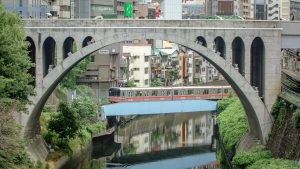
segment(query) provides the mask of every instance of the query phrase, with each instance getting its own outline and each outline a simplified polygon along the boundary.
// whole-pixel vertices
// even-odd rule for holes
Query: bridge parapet
[[[276,21],[251,21],[229,20],[101,20],[87,19],[83,20],[81,19],[63,20],[57,19],[53,19],[33,20],[28,19],[24,20],[24,27],[37,27],[35,28],[42,27],[107,27],[111,28],[116,27],[170,27],[174,28],[183,27],[188,27],[189,29],[198,28],[209,29],[207,28],[215,29],[219,28],[224,29],[224,28],[239,29],[248,29],[263,28],[272,29],[277,28],[281,28],[280,22]]]

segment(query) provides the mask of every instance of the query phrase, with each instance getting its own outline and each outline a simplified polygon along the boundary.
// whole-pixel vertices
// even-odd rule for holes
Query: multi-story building
[[[69,0],[61,0],[57,1],[53,0],[49,0],[49,5],[51,6],[51,10],[50,12],[52,15],[52,17],[55,17],[63,19],[70,19],[71,17],[71,1]]]
[[[128,59],[128,66],[129,80],[133,80],[135,83],[137,87],[149,87],[151,83],[151,76],[150,57],[152,53],[151,50],[151,45],[145,44],[136,44],[132,43],[134,44],[123,44],[122,50],[123,54],[127,54],[129,56]]]
[[[206,13],[208,16],[219,15],[235,15],[243,17],[243,3],[242,1],[226,0],[207,0],[206,9]]]
[[[299,22],[300,18],[300,0],[282,0],[282,13],[281,11],[282,15],[282,19],[283,18],[287,20],[298,20]]]
[[[112,18],[116,18],[115,7],[115,0],[70,0],[71,2],[71,18],[94,18],[98,16],[102,16],[104,19],[105,17]]]
[[[118,86],[120,82],[118,81],[120,80],[124,80],[124,74],[119,77],[120,75],[120,71],[119,73],[120,67],[126,66],[124,64],[119,61],[121,61],[119,56],[120,52],[120,44],[116,43],[103,48],[91,55],[91,61],[92,62],[87,65],[87,71],[78,77],[77,78],[77,83],[82,84],[86,84],[91,87],[94,91],[99,100],[102,98],[106,98],[108,96],[108,92],[107,92],[110,87]]]
[[[243,0],[243,18],[246,19],[250,19],[250,15],[251,17],[250,12],[250,0]]]
[[[250,18],[256,20],[265,20],[267,19],[266,2],[263,0],[251,0],[250,5]]]
[[[26,18],[47,18],[47,14],[49,11],[49,6],[47,1],[45,0],[1,0],[2,3],[7,10],[13,11],[20,15],[21,17]]]
[[[179,53],[179,85],[185,85],[187,84],[188,72],[188,62],[187,53],[185,51],[181,50]]]
[[[161,15],[163,19],[182,19],[182,0],[161,0],[160,5]]]
[[[280,20],[281,16],[280,15],[280,1],[278,0],[269,0],[267,6],[267,19],[270,20]]]

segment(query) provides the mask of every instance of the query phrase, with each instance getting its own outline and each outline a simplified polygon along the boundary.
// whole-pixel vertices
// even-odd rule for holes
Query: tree
[[[163,84],[161,80],[159,79],[155,80],[154,79],[151,83],[151,86],[154,87],[162,86]]]
[[[25,40],[25,31],[24,31],[21,19],[15,14],[10,12],[5,11],[0,3],[0,168],[29,168],[30,161],[26,154],[23,141],[20,135],[20,131],[21,127],[15,123],[13,113],[24,109],[26,104],[30,102],[27,96],[34,95],[33,88],[30,84],[33,80],[28,71],[33,65],[30,61],[27,50],[28,44]]]
[[[10,12],[5,11],[0,4],[0,66],[0,101],[5,102],[22,103],[19,105],[25,105],[28,101],[28,96],[34,94],[33,86],[29,85],[33,80],[32,76],[27,72],[33,65],[30,61],[28,55],[27,48],[29,44],[25,40],[25,31],[24,31],[21,19],[15,14]]]
[[[125,87],[136,87],[136,85],[134,81],[135,80],[129,80],[131,81],[127,81],[125,84]]]
[[[58,107],[59,113],[52,118],[49,122],[48,127],[49,131],[51,131],[57,133],[59,138],[61,139],[61,142],[64,141],[68,142],[68,140],[75,137],[80,126],[79,125],[78,117],[77,117],[75,109],[69,106],[67,102],[61,102]]]
[[[77,96],[73,101],[71,105],[72,108],[74,108],[78,115],[79,116],[81,125],[84,125],[95,122],[97,119],[97,103],[91,98],[87,96]]]

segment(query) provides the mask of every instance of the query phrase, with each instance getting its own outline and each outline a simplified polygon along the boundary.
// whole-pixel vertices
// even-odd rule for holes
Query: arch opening
[[[74,53],[77,49],[77,47],[75,41],[72,37],[69,37],[64,41],[63,46],[63,59],[67,58],[70,54]]]
[[[35,64],[34,65],[34,66],[31,67],[28,71],[35,80],[36,77],[35,63],[36,55],[36,49],[33,39],[30,37],[26,37],[26,41],[29,42],[29,46],[27,47],[28,55],[30,59],[31,63]],[[35,86],[35,81],[34,79],[30,84],[34,86]]]
[[[225,59],[226,57],[226,47],[225,42],[222,37],[218,36],[219,37],[216,37],[214,41],[214,45],[213,47],[215,51],[215,52],[219,52],[221,57]]]
[[[93,37],[89,36],[85,37],[85,38],[82,43],[82,46],[83,48],[89,45],[94,42],[94,41]]]
[[[232,45],[232,64],[233,66],[238,68],[239,71],[244,77],[245,73],[245,48],[243,40],[239,37],[237,37],[233,40]]]
[[[203,45],[201,46],[207,47],[207,43],[204,37],[200,36],[197,37],[195,42],[198,44]]]
[[[250,73],[251,71],[250,80],[251,86],[252,86],[257,90],[260,97],[263,98],[264,96],[264,67],[265,49],[264,44],[261,38],[257,37],[253,40],[253,41],[251,45],[251,54]]]
[[[47,37],[43,44],[43,77],[44,77],[54,68],[56,64],[57,52],[56,44],[55,40],[51,37]]]

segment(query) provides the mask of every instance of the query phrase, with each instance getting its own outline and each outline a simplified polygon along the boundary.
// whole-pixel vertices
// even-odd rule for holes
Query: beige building
[[[150,79],[151,75],[150,58],[152,51],[151,45],[138,43],[140,44],[132,43],[134,44],[124,44],[123,47],[123,55],[125,54],[129,56],[128,59],[128,66],[129,80],[134,80],[135,83],[137,87],[149,87],[151,83]]]

